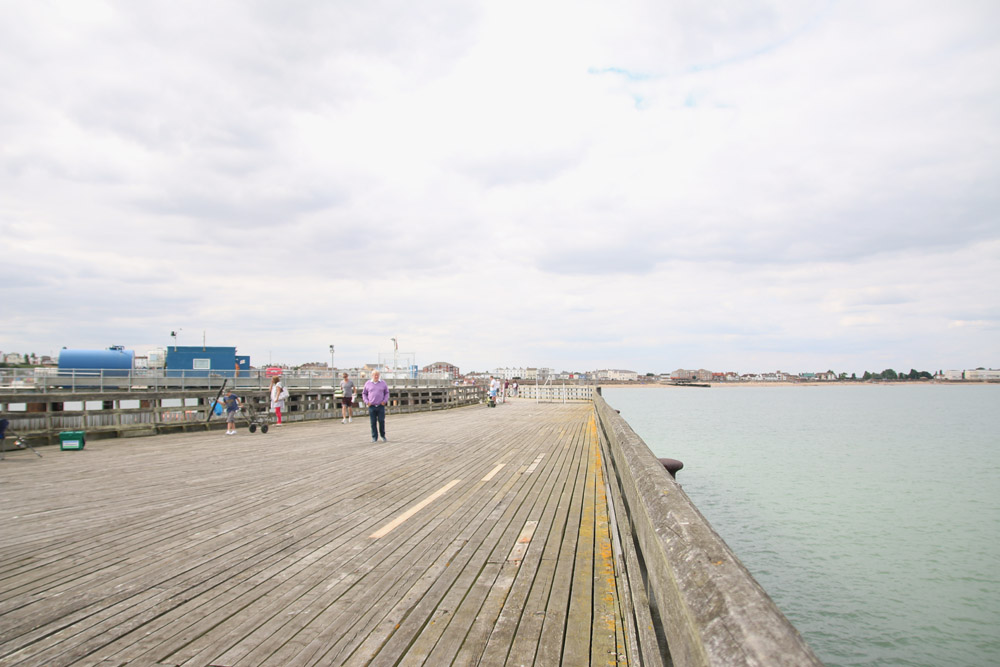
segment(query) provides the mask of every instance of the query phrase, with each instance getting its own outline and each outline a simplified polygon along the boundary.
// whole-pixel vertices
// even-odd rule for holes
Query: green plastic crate
[[[85,433],[82,431],[68,431],[59,433],[60,441],[60,450],[82,450],[85,445]]]

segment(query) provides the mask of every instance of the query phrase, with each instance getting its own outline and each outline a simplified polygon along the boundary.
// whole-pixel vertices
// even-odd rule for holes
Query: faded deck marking
[[[506,464],[504,463],[500,463],[494,468],[484,477],[483,477],[481,481],[484,482],[490,481]]]
[[[435,500],[446,493],[462,480],[452,480],[452,481],[403,513],[374,533],[370,535],[371,538],[376,539],[383,537]]]
[[[527,521],[519,536],[515,545],[512,549],[507,559],[508,563],[520,563],[526,553],[538,524],[538,521]]]

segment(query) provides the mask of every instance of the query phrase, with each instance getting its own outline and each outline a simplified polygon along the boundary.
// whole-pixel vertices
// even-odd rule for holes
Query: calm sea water
[[[686,465],[677,478],[689,496],[824,661],[832,667],[866,665],[895,666],[1000,665],[1000,386],[866,385],[855,386],[804,387],[604,388],[604,395],[659,457],[679,458]]]

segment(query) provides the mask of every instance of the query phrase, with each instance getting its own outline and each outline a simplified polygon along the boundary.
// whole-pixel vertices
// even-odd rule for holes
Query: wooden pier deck
[[[367,418],[300,423],[230,437],[219,431],[88,442],[83,452],[41,448],[41,460],[28,451],[10,452],[0,464],[0,665],[477,665],[629,665],[631,626],[621,600],[629,595],[616,575],[614,521],[610,521],[602,461],[591,403],[539,404],[522,399],[493,409],[477,406],[437,412],[387,416],[388,443],[372,444]]]

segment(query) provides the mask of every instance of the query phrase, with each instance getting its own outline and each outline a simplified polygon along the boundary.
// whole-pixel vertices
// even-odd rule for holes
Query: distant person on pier
[[[288,397],[288,393],[279,376],[274,376],[271,381],[270,392],[271,409],[276,415],[276,425],[282,425],[282,411],[285,406],[285,401]]]
[[[381,380],[380,373],[377,369],[372,374],[372,378],[365,383],[362,394],[363,399],[368,408],[371,428],[372,442],[377,442],[380,434],[383,442],[387,442],[385,431],[385,411],[389,396],[388,384]]]
[[[236,415],[238,414],[240,406],[240,399],[231,388],[228,394],[222,398],[225,409],[227,420],[227,428],[226,435],[237,434],[236,425]]]
[[[348,423],[352,421],[352,412],[355,389],[355,384],[349,379],[348,372],[342,375],[343,379],[340,384],[342,391],[342,423]]]

